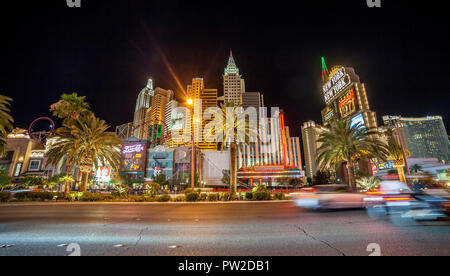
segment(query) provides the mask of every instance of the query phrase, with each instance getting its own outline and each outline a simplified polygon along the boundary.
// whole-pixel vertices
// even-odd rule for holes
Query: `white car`
[[[335,209],[344,209],[363,208],[370,204],[364,200],[368,196],[363,193],[356,193],[348,192],[348,185],[321,185],[310,188],[306,188],[299,192],[290,194],[290,197],[294,199],[297,206],[303,208],[319,210],[320,209],[328,210]]]

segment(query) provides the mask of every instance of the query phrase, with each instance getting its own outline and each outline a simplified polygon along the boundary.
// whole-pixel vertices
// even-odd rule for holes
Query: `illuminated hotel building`
[[[449,164],[450,160],[450,143],[442,117],[438,116],[434,116],[419,118],[406,118],[399,116],[383,116],[384,125],[398,128],[403,144],[411,154],[410,158],[437,158],[441,162]]]
[[[149,79],[146,88],[142,89],[138,96],[135,109],[133,125],[134,131],[133,135],[137,138],[143,140],[147,139],[147,134],[145,126],[146,115],[148,108],[150,108],[152,103],[152,99],[154,95],[153,83],[152,79]]]
[[[193,115],[192,119],[194,122],[193,135],[195,144],[203,151],[213,151],[217,150],[217,142],[212,142],[208,141],[208,137],[204,135],[205,126],[209,124],[213,119],[204,119],[203,116],[208,108],[214,107],[218,106],[218,89],[206,89],[202,78],[194,78],[191,85],[188,85],[187,90],[187,94],[188,98],[194,100]],[[185,124],[185,128],[188,132],[191,128],[191,121],[186,119]]]
[[[263,95],[259,92],[247,92],[242,95],[242,105],[244,109],[247,109],[249,107],[253,107],[257,109],[264,106],[264,104]]]
[[[321,134],[329,130],[317,124],[313,121],[309,121],[304,123],[301,129],[302,133],[303,146],[305,159],[305,173],[308,178],[313,178],[316,174],[318,170],[318,166],[316,162],[316,154],[317,150],[320,146],[320,143],[317,142]]]
[[[164,138],[167,130],[165,122],[166,116],[165,117],[167,103],[174,99],[174,92],[170,90],[165,90],[159,87],[154,90],[154,95],[152,100],[151,107],[147,111],[146,115],[144,131],[148,134],[147,139],[153,145],[159,141]]]
[[[224,99],[225,103],[233,102],[235,106],[241,106],[243,101],[242,97],[245,92],[245,82],[239,74],[239,69],[236,65],[235,61],[233,56],[231,51],[227,66],[225,69],[223,77],[224,93]]]
[[[377,128],[377,124],[376,113],[370,110],[370,107],[365,87],[353,68],[340,66],[335,66],[330,73],[328,70],[324,58],[322,58],[322,69],[323,89],[322,93],[327,107],[322,112],[322,117],[324,126],[330,125],[333,121],[342,120],[352,121],[352,124],[360,123],[367,128]]]
[[[278,180],[282,178],[287,178],[291,179],[295,178],[299,179],[303,177],[300,147],[300,139],[297,137],[291,137],[289,129],[284,123],[284,114],[281,112],[278,116],[276,115],[270,118],[262,118],[264,127],[259,132],[260,136],[258,142],[254,143],[238,145],[238,151],[237,156],[238,160],[238,179],[242,181],[249,180],[250,184],[254,185],[258,184],[264,184],[268,186],[273,186],[280,184]]]

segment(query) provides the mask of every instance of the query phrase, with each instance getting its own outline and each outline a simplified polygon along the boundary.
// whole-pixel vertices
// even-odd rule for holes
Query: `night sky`
[[[208,88],[217,88],[222,95],[222,75],[231,48],[246,83],[246,90],[263,92],[266,106],[278,106],[286,111],[287,121],[295,135],[300,135],[300,126],[305,120],[321,121],[320,111],[325,107],[321,94],[321,55],[326,57],[329,68],[337,64],[354,67],[366,87],[372,109],[377,112],[380,124],[382,115],[424,116],[429,115],[441,115],[450,130],[449,57],[449,17],[441,1],[422,1],[415,5],[411,1],[383,0],[383,8],[368,9],[365,0],[327,1],[323,0],[305,1],[218,1],[82,0],[82,8],[67,8],[65,0],[13,1],[7,6],[3,3],[0,11],[1,33],[0,93],[14,98],[12,112],[18,127],[26,128],[35,118],[50,115],[48,107],[59,99],[60,94],[76,92],[86,96],[96,114],[113,126],[132,121],[137,96],[149,77],[153,78],[156,86],[176,91],[181,99],[182,92],[170,71],[170,66],[184,88],[193,77],[204,77]]]

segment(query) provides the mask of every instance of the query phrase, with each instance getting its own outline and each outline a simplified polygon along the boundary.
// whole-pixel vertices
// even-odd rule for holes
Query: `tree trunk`
[[[356,183],[354,175],[354,166],[352,162],[351,161],[347,163],[347,169],[349,181],[349,186],[352,192],[356,192],[357,190]]]
[[[230,195],[233,199],[236,196],[237,188],[237,146],[235,142],[230,143]]]
[[[81,173],[81,177],[80,192],[87,192],[88,184],[88,178],[89,172],[85,171],[82,171]]]
[[[404,171],[404,166],[400,167],[397,167],[397,169],[400,181],[406,184],[407,182],[406,177]]]
[[[72,176],[72,171],[73,165],[69,163],[66,163],[66,175],[70,177]],[[64,194],[67,196],[70,192],[70,181],[66,181],[65,185],[65,189]]]

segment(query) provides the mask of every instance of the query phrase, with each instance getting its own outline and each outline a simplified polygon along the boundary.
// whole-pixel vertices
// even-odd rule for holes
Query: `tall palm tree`
[[[237,191],[237,155],[238,143],[237,139],[239,130],[240,131],[244,129],[245,133],[241,133],[244,135],[245,143],[248,144],[258,139],[258,130],[250,124],[248,120],[245,120],[245,122],[238,122],[237,114],[238,110],[232,102],[221,105],[220,120],[222,122],[222,126],[223,132],[221,133],[216,132],[215,135],[217,136],[223,134],[223,138],[221,145],[221,150],[223,151],[225,147],[228,147],[230,151],[230,194],[234,197]],[[239,126],[238,123],[243,123],[245,126]]]
[[[6,145],[6,139],[8,134],[12,129],[13,128],[12,124],[14,121],[11,115],[9,114],[10,112],[9,106],[11,105],[12,99],[6,96],[0,95],[0,156],[4,154],[5,153]]]
[[[353,192],[357,190],[355,178],[354,166],[354,162],[360,159],[371,159],[375,158],[383,160],[386,160],[389,153],[387,147],[387,145],[377,138],[378,132],[369,130],[361,124],[359,124],[352,126],[350,121],[336,121],[331,127],[329,132],[326,132],[320,135],[318,142],[321,145],[317,151],[317,162],[323,170],[332,166],[338,166],[345,163],[347,169],[349,180],[349,185]]]
[[[387,133],[388,137],[388,143],[389,159],[392,159],[394,163],[394,168],[396,168],[401,182],[406,183],[407,183],[406,177],[405,175],[404,168],[406,164],[405,156],[405,154],[407,159],[409,155],[410,155],[408,151],[404,151],[404,150],[392,131],[391,131]]]
[[[70,94],[62,94],[61,99],[57,102],[51,105],[50,110],[53,115],[61,119],[64,119],[64,124],[69,122],[73,123],[77,120],[84,116],[89,115],[93,112],[90,111],[90,105],[85,101],[86,97],[84,96],[79,96],[75,93]]]
[[[84,192],[87,191],[88,177],[94,167],[96,168],[107,163],[115,170],[118,170],[120,165],[120,147],[122,142],[114,132],[108,132],[109,127],[106,122],[97,118],[92,114],[83,120],[78,119],[72,124],[63,124],[63,127],[57,130],[57,141],[53,144],[48,153],[51,164],[57,160],[61,160],[62,156],[67,156],[68,162],[79,166],[81,173],[81,182],[80,191]]]
[[[63,120],[63,125],[68,126],[73,125],[78,120],[84,120],[84,118],[92,114],[90,110],[90,105],[85,101],[86,97],[84,96],[79,96],[76,92],[71,94],[62,94],[60,100],[50,106],[50,110],[53,115]],[[66,174],[68,177],[66,181],[65,191],[66,195],[70,189],[70,183],[74,181],[72,177],[72,171],[74,164],[73,159],[70,155],[71,152],[70,149],[60,149],[62,150],[59,154],[55,152],[51,159],[51,164],[58,165],[61,161],[65,160]],[[65,129],[61,129],[60,132],[65,138],[71,135],[70,130],[71,129],[66,127]],[[61,131],[69,131],[65,133],[61,133]]]

